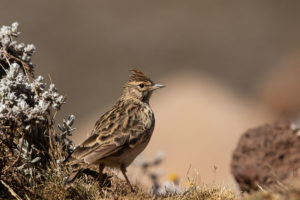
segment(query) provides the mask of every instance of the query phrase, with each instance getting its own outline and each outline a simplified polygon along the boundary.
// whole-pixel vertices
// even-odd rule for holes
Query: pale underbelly
[[[117,156],[111,156],[100,160],[96,163],[94,164],[98,164],[103,163],[105,166],[114,168],[118,168],[122,165],[124,165],[126,167],[130,165],[134,160],[146,147],[150,139],[150,137],[147,141],[138,145],[133,148],[127,147],[129,148],[124,149],[124,152]]]

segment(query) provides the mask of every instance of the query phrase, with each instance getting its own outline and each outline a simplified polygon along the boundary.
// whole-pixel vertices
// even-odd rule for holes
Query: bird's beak
[[[160,84],[156,84],[152,86],[151,90],[155,90],[158,89],[166,87],[165,86]]]

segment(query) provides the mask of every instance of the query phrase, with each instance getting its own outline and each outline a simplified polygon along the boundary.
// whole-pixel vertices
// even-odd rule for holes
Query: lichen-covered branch
[[[31,61],[35,48],[33,44],[25,45],[14,40],[21,34],[18,30],[18,23],[14,23],[10,26],[2,26],[0,29],[0,132],[0,179],[4,181],[13,191],[17,191],[19,196],[23,196],[30,193],[32,187],[37,185],[43,177],[44,170],[60,170],[62,161],[74,147],[71,141],[68,137],[73,129],[71,127],[75,118],[72,114],[65,120],[60,128],[61,131],[56,131],[54,119],[56,114],[65,102],[64,96],[58,93],[57,89],[53,83],[48,86],[41,75],[34,79],[34,66]],[[7,192],[1,195],[8,198],[9,192],[5,188],[3,184],[0,184],[0,189]]]

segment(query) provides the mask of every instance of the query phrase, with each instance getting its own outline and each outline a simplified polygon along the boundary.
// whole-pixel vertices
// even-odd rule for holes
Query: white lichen
[[[43,77],[39,76],[31,83],[28,82],[26,76],[20,68],[20,66],[16,63],[12,63],[8,71],[7,72],[7,76],[3,77],[0,81],[0,92],[1,96],[0,101],[0,120],[20,122],[24,122],[25,123],[32,120],[45,120],[45,113],[50,111],[52,107],[52,109],[60,109],[60,108],[64,102],[64,97],[58,93],[56,88],[54,84],[51,84],[47,89],[47,84],[43,82]]]
[[[31,62],[31,58],[36,49],[34,45],[32,44],[25,45],[24,43],[17,43],[17,42],[13,40],[21,34],[18,30],[18,26],[19,26],[18,22],[14,22],[11,26],[2,26],[0,29],[0,43],[1,51],[2,53],[7,52],[11,52],[15,56],[25,62],[31,67],[33,67],[33,65]]]

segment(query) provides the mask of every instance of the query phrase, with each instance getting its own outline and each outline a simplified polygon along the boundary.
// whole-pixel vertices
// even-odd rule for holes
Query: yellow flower
[[[174,173],[170,173],[168,178],[169,180],[170,181],[174,183],[179,182],[179,178],[178,174]]]

